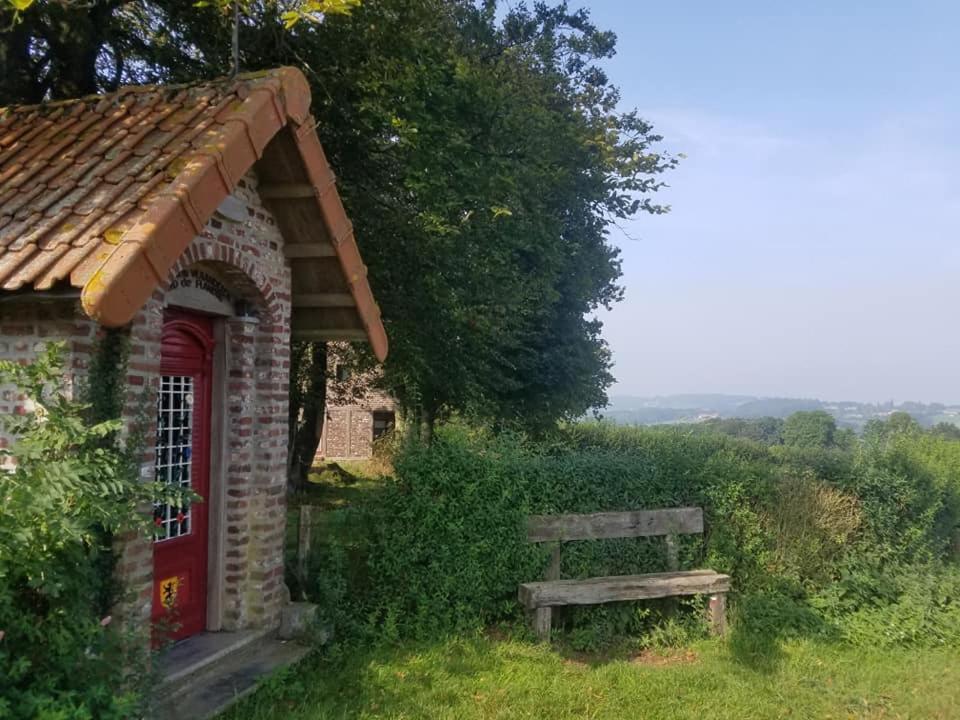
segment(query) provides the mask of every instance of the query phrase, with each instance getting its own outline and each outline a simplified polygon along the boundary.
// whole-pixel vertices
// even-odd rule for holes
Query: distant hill
[[[820,410],[824,409],[824,403],[818,400],[782,398],[757,398],[744,403],[735,409],[735,416],[746,418],[771,417],[786,417],[795,412],[804,411]]]
[[[600,412],[601,417],[619,424],[642,425],[701,422],[714,418],[750,418],[771,417],[784,418],[797,411],[824,410],[834,415],[839,425],[860,430],[870,419],[882,419],[897,411],[908,412],[922,425],[928,427],[940,422],[949,422],[960,426],[960,406],[948,406],[940,403],[928,404],[910,402],[899,404],[888,403],[874,404],[849,401],[824,401],[816,399],[782,398],[769,398],[739,395],[711,394],[679,394],[653,397],[612,396],[608,407]]]
[[[611,398],[611,404],[616,402],[618,409],[647,408],[659,408],[677,410],[687,410],[701,408],[713,408],[719,410],[733,410],[740,406],[757,398],[750,396],[715,394],[679,394],[675,395],[652,397],[642,397],[620,396]]]

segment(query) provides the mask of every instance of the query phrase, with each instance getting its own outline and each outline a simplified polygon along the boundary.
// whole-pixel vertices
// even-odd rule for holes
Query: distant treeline
[[[822,410],[796,412],[784,419],[773,417],[749,418],[714,418],[692,425],[696,432],[717,433],[751,440],[769,445],[850,449],[856,441],[856,432],[850,428],[840,428],[832,414]],[[897,411],[883,419],[875,418],[866,422],[861,433],[865,440],[879,440],[902,434],[913,435],[928,434],[949,439],[960,439],[960,427],[950,422],[940,422],[926,429],[908,413]]]
[[[760,420],[766,427],[771,419],[784,420],[796,412],[824,411],[834,417],[838,426],[862,432],[871,421],[884,420],[898,413],[908,414],[922,427],[931,428],[940,424],[960,424],[960,407],[937,403],[926,404],[913,402],[872,404],[849,401],[830,402],[813,399],[783,398],[763,398],[714,394],[696,395],[678,395],[648,398],[614,397],[607,408],[598,413],[602,418],[620,425],[649,425],[679,423],[699,423],[721,418]]]

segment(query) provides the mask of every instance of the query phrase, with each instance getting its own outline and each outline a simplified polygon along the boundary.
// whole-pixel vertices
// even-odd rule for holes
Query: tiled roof
[[[387,341],[354,238],[309,114],[310,92],[303,74],[291,67],[188,86],[126,87],[112,94],[44,104],[0,109],[0,291],[48,290],[65,284],[80,289],[85,312],[107,326],[124,326],[166,278],[172,265],[245,173],[254,166],[272,194],[267,202],[279,221],[286,243],[300,249],[293,267],[295,285],[305,297],[327,292],[350,292],[354,309],[324,310],[322,301],[299,309],[294,297],[294,329],[303,328],[303,337],[334,337],[339,329],[366,333],[378,357],[386,356]],[[332,278],[337,288],[314,286]]]

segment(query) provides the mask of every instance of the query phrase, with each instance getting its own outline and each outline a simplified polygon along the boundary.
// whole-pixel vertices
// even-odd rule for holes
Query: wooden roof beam
[[[318,188],[308,183],[276,183],[274,184],[262,184],[257,189],[260,197],[266,200],[281,199],[293,199],[316,198],[319,194]]]
[[[284,246],[284,255],[289,259],[312,258],[320,258],[337,257],[336,249],[331,244],[311,243],[298,243],[296,244],[289,244]]]
[[[292,306],[295,308],[342,308],[355,307],[356,303],[352,295],[348,293],[301,293],[292,295]]]

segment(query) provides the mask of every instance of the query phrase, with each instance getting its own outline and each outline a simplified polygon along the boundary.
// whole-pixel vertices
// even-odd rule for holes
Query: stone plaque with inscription
[[[188,269],[178,274],[171,283],[167,293],[167,301],[168,305],[192,309],[219,315],[229,316],[234,314],[234,298],[225,284],[218,278],[205,270],[197,269]]]

